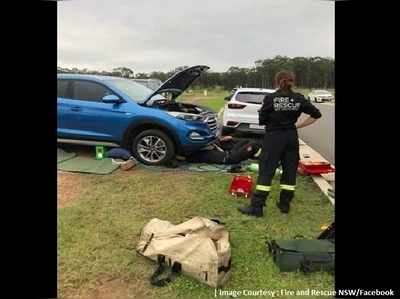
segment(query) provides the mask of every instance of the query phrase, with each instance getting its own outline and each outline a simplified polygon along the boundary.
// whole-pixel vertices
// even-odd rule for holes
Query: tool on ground
[[[215,219],[209,219],[201,217],[195,217],[187,221],[177,225],[155,218],[146,224],[142,230],[140,236],[136,249],[139,254],[149,258],[157,262],[158,266],[150,279],[151,284],[157,286],[166,286],[182,273],[196,279],[214,288],[222,286],[230,276],[231,271],[231,249],[229,241],[229,234],[224,227],[221,222]],[[160,277],[170,268],[170,274],[165,278]]]
[[[250,196],[252,188],[253,182],[252,178],[251,176],[247,176],[235,175],[232,180],[231,184],[229,188],[229,193],[233,196],[234,196],[238,197],[243,196],[246,198]]]
[[[95,149],[96,149],[96,160],[101,160],[105,158],[105,147],[102,145],[97,145]]]

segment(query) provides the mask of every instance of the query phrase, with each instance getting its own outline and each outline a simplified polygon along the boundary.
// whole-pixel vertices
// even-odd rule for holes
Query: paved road
[[[298,130],[300,138],[319,153],[331,163],[334,165],[335,163],[335,137],[335,105],[332,103],[314,103],[317,108],[321,110],[322,116],[317,122],[313,124],[308,127],[304,128]],[[237,137],[252,138],[259,138],[259,135],[248,135],[238,134]],[[299,120],[304,119],[307,115],[302,115]],[[218,119],[221,121],[221,118]]]
[[[333,104],[325,103],[315,103],[315,106],[322,112],[322,117],[317,122],[313,124],[308,127],[304,128],[298,130],[300,138],[309,145],[317,151],[331,163],[335,165],[335,126],[335,107]],[[303,119],[307,116],[303,115],[299,119]]]

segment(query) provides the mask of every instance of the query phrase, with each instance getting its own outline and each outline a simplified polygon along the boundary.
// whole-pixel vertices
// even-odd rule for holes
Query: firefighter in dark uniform
[[[321,115],[320,111],[308,100],[302,94],[291,91],[294,84],[294,74],[289,71],[281,71],[275,75],[275,80],[278,90],[271,94],[266,95],[259,113],[259,125],[265,125],[265,132],[259,164],[259,174],[256,187],[251,198],[250,206],[239,207],[239,212],[249,215],[259,217],[263,217],[263,209],[266,200],[271,189],[271,181],[280,162],[282,169],[282,173],[280,183],[280,197],[277,205],[282,213],[288,213],[291,201],[294,196],[297,170],[299,159],[299,147],[297,129],[307,126],[315,122]],[[302,112],[309,115],[305,120],[298,124],[296,123]]]

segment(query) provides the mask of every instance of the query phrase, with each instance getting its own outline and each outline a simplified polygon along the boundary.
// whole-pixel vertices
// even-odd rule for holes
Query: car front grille
[[[210,113],[208,114],[206,114],[204,118],[204,123],[205,123],[209,126],[210,130],[214,133],[216,133],[217,129],[217,119],[216,114]]]

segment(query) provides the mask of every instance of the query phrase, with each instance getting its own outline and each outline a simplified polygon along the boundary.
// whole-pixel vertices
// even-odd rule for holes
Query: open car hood
[[[143,103],[145,104],[154,96],[163,92],[171,92],[173,96],[172,97],[172,101],[176,98],[186,90],[203,72],[209,69],[209,67],[202,65],[198,65],[186,69],[179,72],[175,74],[164,82],[160,87],[147,97]]]

